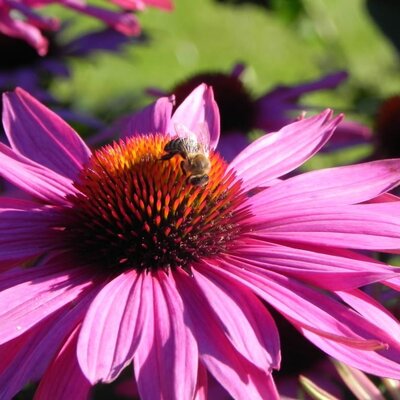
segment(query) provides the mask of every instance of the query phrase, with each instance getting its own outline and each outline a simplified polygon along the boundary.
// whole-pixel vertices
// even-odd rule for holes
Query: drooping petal
[[[257,220],[263,220],[254,232],[248,235],[252,237],[268,241],[280,241],[300,243],[304,243],[343,248],[373,250],[400,249],[400,218],[388,212],[375,212],[368,207],[375,207],[375,204],[362,204],[337,207],[332,206],[328,207],[302,209],[298,210],[293,209],[274,212],[274,210],[257,215]],[[393,207],[398,208],[395,202],[383,203],[388,211]]]
[[[16,153],[6,146],[0,143],[0,176],[1,176],[25,192],[46,203],[55,204],[69,204],[65,198],[69,194],[76,192],[72,185],[72,181],[69,179]]]
[[[391,339],[389,345],[395,347],[387,349],[384,340],[388,338],[383,329],[354,312],[332,298],[306,286],[295,280],[270,272],[268,278],[235,266],[230,263],[224,263],[222,272],[234,277],[251,288],[256,293],[280,312],[311,341],[324,351],[339,360],[364,371],[383,376],[399,379],[400,375],[400,355],[399,346]]]
[[[399,274],[395,269],[378,262],[371,258],[363,260],[351,258],[354,254],[346,250],[343,255],[338,248],[328,255],[318,248],[312,249],[304,249],[255,241],[248,243],[243,247],[237,246],[226,259],[242,263],[246,263],[247,267],[257,273],[263,275],[263,270],[274,271],[295,278],[304,282],[333,291],[354,289],[374,282],[381,281]]]
[[[0,398],[5,399],[10,399],[21,390],[29,382],[35,381],[39,380],[57,352],[65,338],[77,325],[81,320],[93,296],[90,292],[88,295],[82,298],[73,306],[64,307],[48,318],[40,322],[24,334],[9,342],[0,346],[0,355],[6,354],[10,351],[14,353],[12,359],[8,361],[0,376]]]
[[[77,300],[94,285],[92,271],[77,268],[71,269],[62,264],[49,262],[49,265],[32,268],[34,273],[21,274],[21,270],[17,269],[4,274],[5,282],[0,281],[0,286],[4,287],[4,283],[8,284],[8,288],[4,288],[0,293],[0,302],[1,306],[0,313],[0,343],[4,343],[22,334],[53,313],[67,304]]]
[[[164,275],[160,277],[160,286],[162,290],[162,295],[165,299],[165,303],[168,308],[169,315],[170,315],[172,332],[175,349],[171,349],[175,354],[175,362],[173,380],[174,389],[173,392],[176,393],[178,398],[192,398],[195,390],[198,376],[202,374],[198,370],[199,358],[197,345],[192,333],[185,323],[184,316],[184,307],[181,297],[174,284],[169,277]],[[184,380],[181,379],[184,375]]]
[[[184,273],[178,271],[174,276],[178,290],[182,297],[185,306],[186,314],[185,322],[194,333],[199,349],[201,360],[208,370],[216,379],[234,398],[243,399],[247,398],[256,399],[279,399],[271,375],[267,372],[259,369],[236,351],[225,335],[222,327],[208,303],[193,280]]]
[[[318,292],[295,280],[273,272],[266,272],[262,275],[247,269],[245,264],[222,261],[223,272],[232,276],[250,287],[254,292],[267,301],[293,323],[317,334],[325,338],[357,348],[373,350],[382,345],[381,341],[374,339],[366,339],[357,334],[348,326],[344,322],[343,318],[347,315],[347,319],[351,321],[352,316],[345,307],[327,296]],[[352,326],[358,332],[362,325],[370,326],[367,321],[354,316],[361,326],[356,328],[353,320]],[[340,317],[340,324],[335,315],[335,311]],[[210,264],[210,268],[217,268]]]
[[[143,327],[146,304],[142,296],[142,280],[141,275],[137,275],[134,270],[120,275],[104,286],[92,303],[85,317],[79,336],[77,351],[79,363],[88,380],[93,384],[100,381],[109,382],[117,378],[120,373],[131,360],[138,345]]]
[[[220,116],[217,104],[215,102],[212,88],[205,84],[201,84],[181,103],[172,116],[168,130],[174,136],[175,129],[174,124],[182,124],[192,131],[196,133],[203,124],[206,123],[210,136],[210,148],[215,149],[218,143],[220,134]]]
[[[340,291],[336,292],[340,298],[368,320],[374,323],[382,329],[388,334],[388,342],[391,338],[400,341],[400,325],[394,316],[373,298],[360,290],[353,290],[351,291]]]
[[[252,197],[253,212],[257,214],[258,210],[285,209],[296,209],[326,206],[335,206],[360,203],[376,197],[396,187],[400,182],[400,159],[377,161],[362,164],[319,170],[301,174],[281,182],[265,191]]]
[[[278,330],[272,317],[267,310],[250,290],[243,286],[239,286],[238,284],[231,280],[209,271],[204,271],[204,275],[200,272],[202,268],[198,268],[194,274],[196,281],[227,332],[228,337],[239,352],[250,361],[262,370],[270,371],[273,369],[279,369],[280,363],[280,347]]]
[[[14,92],[4,93],[3,98],[3,123],[6,134],[13,149],[20,154],[64,176],[74,180],[83,166],[88,160],[91,154],[90,150],[76,132],[56,114],[50,110],[21,88],[17,88]]]
[[[295,122],[284,127],[280,131],[263,136],[252,143],[246,148],[230,163],[230,167],[236,170],[239,178],[243,178],[246,187],[254,187],[262,185],[273,179],[281,176],[293,170],[302,164],[319,150],[331,136],[334,130],[341,120],[343,116],[339,116],[330,121],[332,114],[331,110],[328,110],[316,116]]]
[[[148,291],[144,300],[153,305],[153,310],[149,309],[149,315],[143,330],[143,338],[134,357],[134,367],[140,395],[143,400],[161,398],[165,399],[193,398],[195,390],[197,377],[198,355],[196,343],[191,333],[183,319],[183,305],[179,294],[170,282],[170,277],[158,275],[158,277],[146,277]]]
[[[357,349],[347,346],[340,345],[340,344],[324,338],[310,331],[303,331],[304,336],[328,354],[340,361],[351,366],[371,374],[383,377],[389,377],[395,379],[400,379],[399,360],[399,349],[392,350],[388,349],[374,352],[361,349]],[[394,352],[396,356],[393,360],[392,353]]]
[[[34,400],[68,400],[72,399],[77,400],[87,400],[91,387],[90,383],[83,374],[77,360],[77,342],[80,326],[78,326],[71,334],[63,346],[45,372],[35,393]]]

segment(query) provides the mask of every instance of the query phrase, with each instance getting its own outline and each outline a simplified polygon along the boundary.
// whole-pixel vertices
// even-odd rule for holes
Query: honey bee
[[[203,186],[207,185],[209,178],[208,174],[211,168],[211,164],[209,158],[209,153],[210,135],[206,126],[201,127],[197,135],[181,124],[176,124],[175,129],[178,135],[179,136],[171,140],[165,145],[164,150],[167,153],[161,157],[161,160],[168,160],[176,155],[180,155],[183,159],[180,164],[180,166],[184,174],[187,175],[187,182],[196,186]]]

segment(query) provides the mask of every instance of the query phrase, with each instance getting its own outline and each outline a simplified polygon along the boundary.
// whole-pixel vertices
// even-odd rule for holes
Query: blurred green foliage
[[[310,96],[309,101],[315,104],[351,110],[360,94],[362,99],[385,96],[400,90],[400,80],[397,57],[393,47],[375,26],[368,14],[362,0],[330,0],[302,0],[303,14],[293,24],[274,11],[252,4],[234,5],[208,0],[175,0],[176,8],[174,12],[168,13],[150,9],[138,15],[144,30],[150,37],[149,44],[141,47],[135,46],[128,47],[122,56],[105,54],[93,57],[89,60],[77,60],[73,62],[73,76],[69,79],[59,80],[53,84],[53,90],[64,99],[69,100],[78,107],[91,111],[113,107],[125,102],[138,106],[151,101],[142,94],[145,88],[151,86],[169,89],[177,82],[199,71],[216,70],[229,71],[237,61],[244,62],[250,66],[246,74],[246,82],[254,94],[261,94],[278,83],[291,84],[314,78],[331,70],[346,69],[352,74],[347,84],[338,91]],[[96,26],[96,22],[70,14],[79,31]],[[56,8],[54,12],[62,12]],[[362,106],[368,107],[368,102]]]

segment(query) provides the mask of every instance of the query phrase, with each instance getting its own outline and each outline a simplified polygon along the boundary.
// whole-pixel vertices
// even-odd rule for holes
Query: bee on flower
[[[290,124],[251,143],[228,164],[218,152],[220,118],[212,89],[202,83],[175,109],[171,98],[163,97],[126,121],[125,136],[93,152],[70,126],[22,89],[4,95],[3,125],[10,145],[0,144],[0,175],[28,195],[29,199],[0,198],[0,399],[12,399],[28,382],[39,381],[35,399],[86,399],[97,382],[113,382],[125,368],[132,368],[140,397],[145,400],[158,398],[183,399],[207,398],[209,380],[215,380],[235,399],[279,399],[273,376],[282,361],[278,326],[267,308],[273,308],[315,346],[335,359],[366,372],[399,380],[400,374],[399,322],[370,296],[358,289],[378,281],[387,286],[398,280],[399,270],[362,254],[357,250],[395,252],[400,248],[400,201],[385,194],[400,181],[400,159],[392,159],[311,172],[285,179],[281,179],[315,154],[329,139],[342,119],[329,110]],[[198,127],[205,124],[209,133],[207,181],[198,185],[181,149],[182,125],[202,143]],[[176,149],[180,150],[166,161],[161,158]]]

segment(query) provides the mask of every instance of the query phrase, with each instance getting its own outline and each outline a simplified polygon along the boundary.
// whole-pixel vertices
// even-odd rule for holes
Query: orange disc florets
[[[165,146],[169,140],[165,135],[156,134],[145,136],[136,136],[105,147],[95,152],[75,183],[78,194],[68,197],[72,207],[64,210],[62,228],[65,246],[76,256],[87,263],[99,266],[108,271],[123,268],[132,268],[142,271],[151,271],[159,269],[182,268],[189,271],[192,264],[203,257],[210,257],[228,248],[241,231],[240,221],[249,214],[243,206],[245,196],[241,190],[241,185],[232,171],[227,171],[227,165],[216,152],[209,154],[211,165],[208,184],[202,187],[187,183],[187,177],[180,167],[181,157],[177,155],[168,160],[161,160]]]

